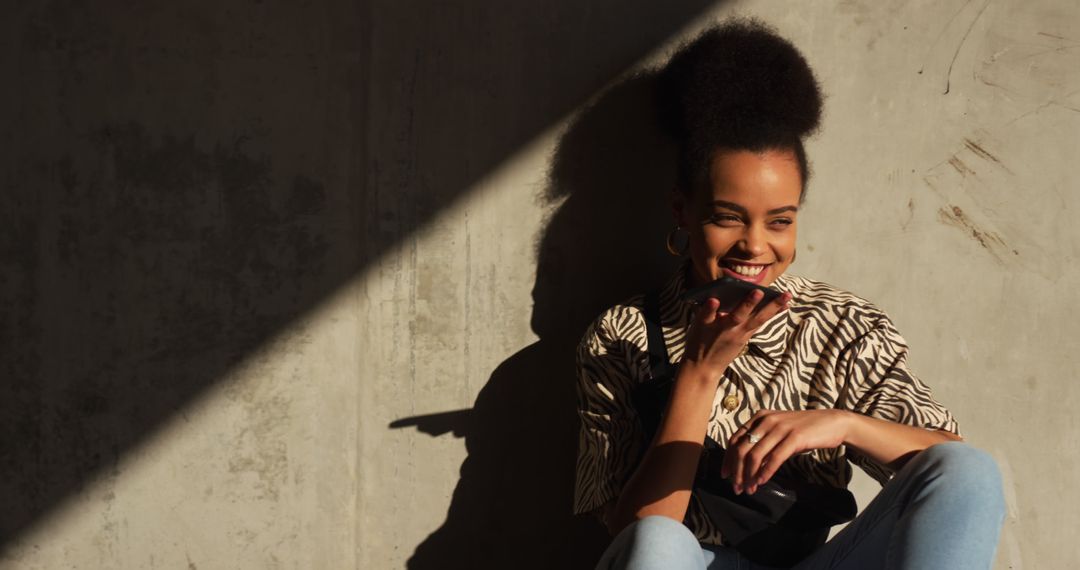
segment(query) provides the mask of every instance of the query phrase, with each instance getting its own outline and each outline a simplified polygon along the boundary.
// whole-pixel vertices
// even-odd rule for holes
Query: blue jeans
[[[883,488],[874,500],[845,529],[794,568],[801,570],[932,569],[991,569],[1005,510],[1000,474],[996,464],[989,454],[960,442],[949,442],[932,446],[914,456]],[[765,570],[769,568],[748,561],[731,548],[700,544],[686,526],[667,517],[653,516],[639,520],[619,533],[599,562],[597,570],[707,569],[712,570]]]

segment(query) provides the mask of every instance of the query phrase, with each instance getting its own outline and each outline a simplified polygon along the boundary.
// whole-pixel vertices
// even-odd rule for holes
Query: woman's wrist
[[[876,461],[897,470],[912,454],[935,444],[951,440],[946,433],[873,417],[858,412],[836,410],[842,412],[846,420],[844,430],[844,443]]]
[[[723,364],[722,368],[716,363],[712,363],[695,360],[691,358],[684,358],[679,364],[679,368],[677,374],[676,379],[685,378],[698,384],[702,384],[716,388],[719,384],[730,362]]]
[[[860,429],[862,420],[866,419],[866,416],[849,410],[835,409],[831,411],[836,414],[840,423],[842,432],[842,440],[844,445],[854,446],[858,446],[857,442],[860,438],[861,433]]]
[[[695,442],[699,444],[703,441],[717,388],[723,373],[717,374],[711,366],[703,366],[695,362],[681,362],[673,383],[667,407],[659,425],[654,444],[662,444],[676,441]]]

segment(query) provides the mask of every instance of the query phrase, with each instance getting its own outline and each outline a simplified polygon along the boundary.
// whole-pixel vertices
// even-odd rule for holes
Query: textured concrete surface
[[[891,314],[912,347],[911,364],[957,416],[970,441],[991,451],[1003,467],[1009,511],[995,568],[1064,568],[1077,564],[1077,445],[1076,281],[1080,232],[1072,220],[1080,155],[1080,6],[1053,0],[746,2],[439,3],[97,2],[13,2],[0,24],[0,334],[0,505],[0,568],[585,568],[604,543],[598,527],[569,516],[574,437],[572,348],[586,323],[603,307],[662,279],[673,264],[662,250],[670,156],[652,126],[647,77],[630,78],[701,26],[733,12],[762,16],[803,49],[827,91],[825,122],[809,148],[814,174],[802,219],[797,273],[831,282],[875,301]],[[873,495],[872,482],[858,481],[860,499]]]

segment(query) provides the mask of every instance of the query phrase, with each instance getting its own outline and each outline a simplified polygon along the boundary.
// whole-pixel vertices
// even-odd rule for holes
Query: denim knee
[[[962,442],[947,442],[932,446],[922,451],[916,459],[922,464],[929,481],[932,481],[935,492],[947,493],[953,501],[970,503],[984,516],[1004,516],[1005,508],[1002,486],[1002,478],[997,463],[989,453]]]
[[[694,547],[698,546],[697,540],[691,531],[684,524],[666,516],[652,515],[638,520],[630,525],[635,541],[652,542],[676,543],[681,542]]]
[[[648,516],[630,524],[617,535],[597,566],[598,569],[611,570],[678,570],[701,569],[705,567],[705,559],[701,548],[694,535],[685,525],[671,518],[662,516]]]

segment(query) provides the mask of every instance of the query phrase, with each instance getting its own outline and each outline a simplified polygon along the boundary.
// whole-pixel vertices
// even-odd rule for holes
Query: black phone
[[[683,295],[683,299],[696,305],[703,303],[710,297],[716,297],[720,302],[719,312],[729,312],[733,310],[754,290],[761,290],[765,295],[754,310],[756,312],[781,295],[781,291],[767,287],[757,285],[726,275],[719,279],[688,291]]]

